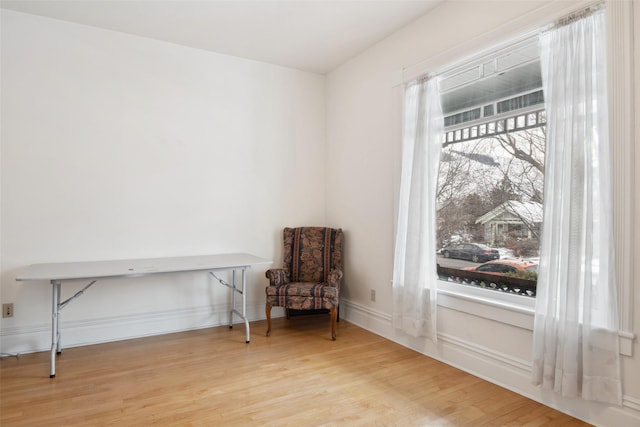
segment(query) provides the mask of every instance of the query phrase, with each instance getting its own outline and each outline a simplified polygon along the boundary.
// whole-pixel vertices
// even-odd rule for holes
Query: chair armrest
[[[342,276],[343,278],[343,273],[341,269],[332,269],[329,274],[328,281],[329,286],[337,287],[339,289],[341,284]]]
[[[271,286],[279,286],[290,282],[289,275],[287,270],[283,268],[277,268],[275,269],[268,269],[265,273],[266,278],[269,279]]]

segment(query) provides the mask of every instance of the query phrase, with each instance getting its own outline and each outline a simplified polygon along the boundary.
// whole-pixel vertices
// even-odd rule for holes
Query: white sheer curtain
[[[541,246],[534,333],[532,381],[565,396],[580,396],[585,399],[617,404],[621,404],[621,390],[616,287],[614,267],[613,223],[608,128],[605,13],[601,10],[566,25],[558,27],[541,35],[541,61],[547,120],[544,219]]]
[[[394,263],[393,286],[394,311],[393,320],[394,326],[415,337],[426,336],[437,342],[436,319],[437,297],[436,281],[437,277],[436,264],[435,198],[443,130],[443,120],[438,89],[438,78],[432,78],[425,81],[414,82],[406,88],[404,102],[403,138],[401,183]]]

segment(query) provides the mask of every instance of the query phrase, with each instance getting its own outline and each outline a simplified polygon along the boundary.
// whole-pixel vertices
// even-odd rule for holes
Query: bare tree
[[[504,150],[511,154],[515,158],[529,165],[537,170],[542,174],[544,173],[544,163],[546,132],[546,125],[537,127],[500,134],[495,136],[495,140],[499,142]]]
[[[441,244],[446,244],[452,235],[469,236],[479,236],[475,222],[481,215],[509,201],[542,203],[544,180],[544,164],[546,129],[540,126],[500,133],[471,140],[444,142],[440,166],[437,195],[438,215],[438,237]],[[537,213],[513,209],[512,214],[518,216],[522,222],[530,231],[533,237],[538,238]]]

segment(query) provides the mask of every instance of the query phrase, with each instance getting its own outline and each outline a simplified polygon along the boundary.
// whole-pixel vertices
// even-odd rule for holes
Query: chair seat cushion
[[[338,306],[339,297],[337,288],[333,286],[329,286],[325,283],[291,282],[280,286],[266,286],[266,293],[267,303],[272,306],[280,306],[293,309],[302,310],[325,309],[330,309]]]

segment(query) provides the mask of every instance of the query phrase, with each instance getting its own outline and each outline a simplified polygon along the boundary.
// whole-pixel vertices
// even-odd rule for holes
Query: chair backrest
[[[342,246],[343,236],[342,229],[336,229],[321,227],[301,227],[297,228],[285,228],[283,233],[284,251],[284,268],[288,270],[291,282],[326,282],[330,271],[335,268],[342,269]]]

